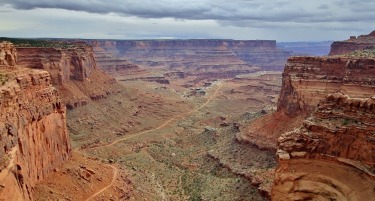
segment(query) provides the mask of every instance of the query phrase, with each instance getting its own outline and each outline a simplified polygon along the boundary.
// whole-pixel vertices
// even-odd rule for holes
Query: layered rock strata
[[[273,200],[364,200],[375,197],[374,187],[375,179],[375,97],[367,98],[351,98],[340,93],[336,93],[327,97],[324,101],[319,104],[318,108],[311,117],[305,120],[302,127],[282,135],[278,140],[279,144],[278,156],[279,160],[279,166],[276,172],[276,176],[273,191]]]
[[[283,82],[276,114],[282,114],[293,119],[309,117],[298,126],[288,127],[289,131],[284,133],[278,139],[277,155],[280,162],[276,171],[272,195],[272,200],[367,200],[375,196],[375,159],[374,155],[375,149],[375,97],[375,60],[373,56],[365,57],[359,57],[354,54],[349,55],[322,57],[293,57],[289,59],[283,74]]]
[[[96,41],[94,41],[90,44],[92,45],[95,56],[96,61],[99,68],[107,73],[112,76],[122,75],[126,75],[127,74],[141,71],[141,70],[138,65],[132,63],[123,57],[120,56],[118,50],[112,45],[110,41],[107,41],[107,43],[100,43]]]
[[[276,41],[270,40],[238,41],[236,40],[140,40],[104,41],[88,41],[93,44],[98,54],[103,50],[121,58],[125,58],[131,62],[141,66],[150,67],[165,67],[176,70],[197,69],[199,73],[213,70],[209,68],[215,68],[217,73],[219,68],[227,71],[230,69],[235,70],[239,67],[241,71],[250,66],[257,66],[267,70],[277,69],[281,70],[288,56],[290,56],[290,52],[282,50],[276,47]]]
[[[340,92],[355,98],[363,98],[370,97],[374,94],[375,88],[375,58],[360,58],[345,56],[341,57],[293,57],[289,58],[284,70],[281,90],[277,105],[277,111],[256,120],[247,127],[242,130],[240,138],[245,141],[257,144],[264,149],[276,150],[277,139],[281,134],[301,125],[304,119],[310,115],[316,108],[319,102],[324,99],[329,94]],[[258,142],[259,137],[262,141]]]
[[[97,66],[92,47],[85,44],[76,42],[69,48],[43,47],[17,47],[19,65],[30,68],[39,69],[43,69],[47,71],[51,74],[51,79],[53,84],[63,96],[63,100],[70,109],[86,103],[91,100],[95,100],[106,97],[108,94],[119,90],[115,80],[100,70]]]
[[[289,58],[284,70],[282,88],[278,102],[278,111],[283,111],[289,116],[295,116],[303,114],[309,114],[314,111],[318,103],[325,98],[327,94],[331,94],[337,92],[341,92],[349,95],[353,97],[363,98],[371,96],[374,94],[375,84],[375,58],[369,58],[335,57],[293,57]]]
[[[47,71],[23,68],[16,65],[17,57],[15,51],[9,51],[10,56],[5,57],[5,61],[0,67],[0,79],[2,80],[0,84],[0,147],[1,170],[0,175],[0,200],[33,200],[33,193],[35,184],[48,176],[56,168],[69,158],[71,150],[66,124],[66,111],[65,106],[61,101],[56,90],[52,85],[51,77]],[[0,43],[0,47],[7,49],[8,48],[15,50],[9,43]]]
[[[355,36],[351,36],[350,39],[343,41],[337,41],[333,43],[332,42],[331,49],[329,55],[340,55],[347,54],[354,51],[361,50],[370,49],[375,48],[375,31],[374,31],[367,35],[362,35],[357,37]]]

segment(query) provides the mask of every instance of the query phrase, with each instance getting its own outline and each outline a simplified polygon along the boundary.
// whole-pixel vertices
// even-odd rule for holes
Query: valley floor
[[[48,179],[37,187],[37,200],[146,200],[267,200],[265,196],[269,191],[276,163],[273,151],[263,151],[249,144],[236,141],[236,134],[240,133],[242,128],[257,117],[268,112],[275,104],[280,86],[280,74],[258,74],[254,76],[243,77],[236,79],[212,80],[209,85],[181,88],[181,80],[173,81],[168,85],[139,81],[125,81],[123,91],[87,105],[68,111],[68,128],[73,139],[74,153],[71,161],[50,177],[59,179]],[[197,88],[204,91],[204,95],[191,94]]]

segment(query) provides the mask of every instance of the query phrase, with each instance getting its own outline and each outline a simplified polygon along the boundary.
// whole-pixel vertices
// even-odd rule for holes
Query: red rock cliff
[[[272,200],[366,200],[375,197],[374,185],[375,181],[375,114],[375,101],[374,97],[375,91],[375,56],[361,57],[352,54],[339,56],[321,57],[293,57],[289,59],[284,71],[282,88],[278,104],[278,109],[276,113],[283,114],[290,118],[309,117],[298,126],[290,127],[290,131],[283,134],[279,137],[277,155],[279,159],[279,163],[275,176],[275,180],[272,195]]]
[[[332,42],[331,49],[329,55],[341,55],[349,53],[358,50],[363,50],[373,48],[375,47],[375,31],[374,31],[367,35],[362,35],[357,37],[353,36],[349,39],[344,41],[337,41],[333,43]]]
[[[71,151],[69,139],[66,124],[66,115],[65,106],[61,101],[56,90],[52,85],[51,78],[48,72],[43,70],[34,70],[20,67],[13,63],[16,59],[15,50],[10,55],[5,58],[8,65],[0,65],[0,147],[1,168],[0,177],[1,188],[0,193],[0,200],[33,200],[33,193],[36,182],[43,180],[51,172],[69,158]],[[14,50],[15,49],[5,42],[5,47],[10,47]],[[0,47],[4,48],[4,43],[0,43]]]
[[[303,114],[309,114],[314,111],[318,103],[325,98],[327,94],[338,92],[341,92],[356,97],[362,98],[371,96],[374,92],[375,76],[375,59],[371,58],[332,57],[293,57],[289,58],[284,70],[282,88],[278,102],[278,110],[284,112],[290,116],[295,116]]]
[[[92,48],[92,47],[83,43],[77,42],[72,44],[69,48],[43,47],[17,47],[19,65],[31,68],[39,69],[43,69],[47,71],[51,74],[52,83],[59,91],[62,94],[63,100],[70,109],[86,103],[91,100],[96,100],[107,96],[108,94],[119,90],[115,80],[100,70],[97,66]]]
[[[279,165],[275,175],[275,179],[272,196],[274,200],[364,200],[375,197],[374,185],[375,181],[375,140],[374,136],[375,132],[375,97],[367,98],[351,98],[340,93],[329,96],[319,104],[318,108],[311,117],[305,120],[302,127],[282,135],[279,139],[279,149],[277,153],[279,158]]]
[[[316,108],[319,102],[324,99],[329,94],[339,92],[347,94],[355,98],[363,98],[370,97],[374,94],[375,84],[375,58],[361,58],[345,56],[341,57],[290,57],[284,69],[282,85],[276,112],[267,115],[252,122],[246,130],[241,133],[240,139],[249,142],[254,143],[263,148],[276,150],[277,139],[282,133],[287,132],[296,127],[299,127],[305,118],[309,116]],[[256,139],[262,139],[260,142]]]

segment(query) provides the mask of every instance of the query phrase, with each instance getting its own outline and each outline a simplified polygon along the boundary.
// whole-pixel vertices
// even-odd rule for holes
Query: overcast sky
[[[129,39],[219,38],[252,40],[257,39],[275,39],[279,41],[308,41],[341,40],[345,39],[352,35],[367,34],[375,29],[375,0],[369,0],[284,0],[55,0],[0,0],[0,36],[11,37],[36,37]]]

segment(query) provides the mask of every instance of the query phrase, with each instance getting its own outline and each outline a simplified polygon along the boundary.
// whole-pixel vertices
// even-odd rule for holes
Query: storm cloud
[[[87,12],[92,13],[115,13],[127,16],[135,16],[145,18],[165,18],[205,20],[209,19],[216,20],[235,20],[233,21],[250,20],[273,22],[331,22],[333,21],[342,22],[362,20],[369,21],[374,21],[375,17],[373,8],[375,8],[375,2],[369,1],[339,0],[334,0],[330,1],[322,0],[309,1],[305,0],[298,1],[284,0],[272,0],[268,1],[260,0],[234,0],[230,1],[224,0],[160,0],[156,1],[152,0],[144,0],[140,1],[128,0],[109,0],[105,1],[99,0],[62,0],[58,1],[42,0],[3,0],[0,5],[10,5],[17,9],[53,8]]]
[[[313,1],[307,0],[294,1],[290,0],[272,0],[268,1],[260,0],[177,0],[143,0],[139,1],[131,0],[62,0],[58,1],[44,0],[1,0],[0,6],[8,9],[2,10],[9,12],[9,9],[16,11],[54,10],[55,12],[70,11],[74,11],[77,17],[80,18],[77,13],[95,14],[97,16],[106,16],[110,15],[116,20],[128,18],[142,22],[147,22],[144,20],[151,20],[157,24],[159,19],[161,24],[165,23],[171,19],[183,24],[187,21],[195,22],[202,21],[218,27],[233,27],[251,29],[268,29],[271,31],[286,29],[296,29],[297,32],[303,30],[313,29],[332,33],[339,30],[352,30],[352,33],[371,30],[374,27],[375,17],[373,10],[375,7],[375,2],[368,1],[340,0],[317,0]],[[154,34],[160,34],[160,32]]]

